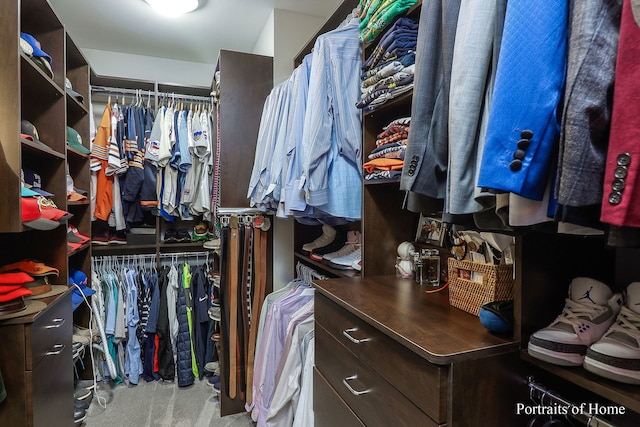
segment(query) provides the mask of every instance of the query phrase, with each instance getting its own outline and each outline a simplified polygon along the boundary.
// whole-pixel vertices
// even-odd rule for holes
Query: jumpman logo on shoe
[[[591,290],[592,292],[593,286],[589,289],[589,290],[585,291],[584,295],[580,298],[577,300],[587,299],[593,303],[594,304],[596,304],[594,300],[593,301],[590,295]]]

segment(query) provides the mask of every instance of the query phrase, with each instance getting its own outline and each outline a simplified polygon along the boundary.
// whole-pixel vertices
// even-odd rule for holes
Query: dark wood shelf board
[[[319,270],[326,272],[339,277],[348,278],[354,277],[360,274],[355,270],[342,270],[331,267],[321,262],[316,261],[312,259],[308,256],[302,253],[296,252],[295,257],[308,264],[315,266]]]
[[[75,206],[86,206],[90,205],[90,201],[87,199],[88,200],[76,201],[68,201],[67,204],[68,207]]]
[[[140,245],[120,244],[100,245],[92,244],[92,255],[110,255],[133,254],[139,253],[142,254],[152,254],[156,252],[156,245]]]
[[[79,101],[72,95],[67,91],[66,92],[67,106],[70,112],[79,115],[85,115],[90,113],[87,106]]]
[[[20,141],[24,150],[28,150],[31,154],[35,154],[43,157],[47,157],[59,159],[65,159],[65,155],[50,148],[26,139],[20,138]]]
[[[86,251],[91,247],[91,243],[89,242],[86,243],[82,245],[78,248],[67,253],[69,257],[77,255]]]
[[[63,97],[64,92],[61,87],[22,52],[20,52],[21,61],[22,81],[28,83],[27,91],[31,93],[37,93],[42,97]]]
[[[74,156],[83,159],[89,159],[89,154],[85,154],[72,147],[68,145],[66,147],[68,153],[72,153],[73,155]]]
[[[409,107],[412,101],[413,94],[413,90],[410,90],[386,102],[378,107],[374,110],[369,112],[364,113],[367,118],[373,118],[377,115],[383,114],[386,116],[390,110],[393,110],[404,106]]]
[[[363,180],[363,185],[367,186],[371,186],[389,184],[399,184],[400,182],[400,178],[386,178],[382,179],[368,180]]]
[[[523,360],[548,372],[583,388],[613,402],[623,405],[627,408],[635,412],[640,413],[640,388],[637,386],[624,384],[613,381],[594,374],[581,367],[563,367],[544,362],[533,357],[528,354],[527,350],[522,350],[520,354]]]

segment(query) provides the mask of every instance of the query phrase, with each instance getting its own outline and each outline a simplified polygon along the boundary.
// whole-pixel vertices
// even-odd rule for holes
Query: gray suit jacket
[[[568,61],[560,142],[560,150],[555,191],[559,204],[574,207],[580,207],[601,204],[604,174],[612,109],[612,97],[622,5],[622,0],[604,0],[573,2],[568,53]]]
[[[448,153],[448,102],[453,50],[460,0],[443,1],[423,1],[418,35],[412,111],[412,119],[400,188],[436,199],[444,199],[447,173]]]

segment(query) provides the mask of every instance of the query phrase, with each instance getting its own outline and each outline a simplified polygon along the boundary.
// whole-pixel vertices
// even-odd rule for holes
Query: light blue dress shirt
[[[362,62],[358,26],[358,19],[354,18],[345,26],[321,35],[316,39],[309,81],[309,90],[302,142],[302,181],[306,194],[306,203],[331,216],[355,219],[361,217],[361,194],[362,190],[361,157],[362,130],[361,125],[361,112],[354,106],[360,95],[360,71]]]

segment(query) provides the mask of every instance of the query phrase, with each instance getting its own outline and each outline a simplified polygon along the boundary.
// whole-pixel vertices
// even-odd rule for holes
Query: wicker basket
[[[512,265],[497,265],[487,264],[449,258],[448,263],[449,291],[449,299],[450,305],[477,316],[481,307],[484,303],[499,300],[506,300],[513,299],[513,272]],[[477,282],[467,279],[461,277],[460,270],[482,273],[482,283]]]

